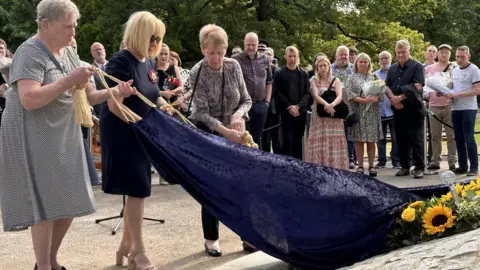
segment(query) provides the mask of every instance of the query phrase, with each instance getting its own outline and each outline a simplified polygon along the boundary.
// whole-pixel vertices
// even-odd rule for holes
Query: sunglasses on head
[[[157,44],[161,42],[162,38],[160,37],[155,37],[153,34],[150,39],[150,43],[153,43],[155,41]]]

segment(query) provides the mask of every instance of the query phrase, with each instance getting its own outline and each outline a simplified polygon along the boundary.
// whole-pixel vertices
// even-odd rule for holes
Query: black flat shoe
[[[369,176],[373,177],[377,177],[377,172],[375,168],[374,167],[370,167],[372,168],[369,168]]]
[[[206,252],[208,256],[214,257],[218,257],[222,256],[222,252],[218,250],[214,249],[209,249],[206,244],[206,243],[204,244],[205,252]]]
[[[252,245],[245,242],[244,241],[242,245],[243,247],[243,251],[251,253],[257,252],[259,250],[253,246]]]

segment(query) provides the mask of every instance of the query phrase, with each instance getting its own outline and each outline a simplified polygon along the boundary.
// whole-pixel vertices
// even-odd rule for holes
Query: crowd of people
[[[0,132],[0,197],[4,230],[9,231],[30,227],[36,259],[35,270],[65,269],[57,259],[57,253],[73,218],[94,213],[95,205],[91,187],[93,180],[88,147],[84,147],[85,134],[75,120],[70,89],[76,85],[84,85],[89,102],[100,121],[102,157],[102,189],[106,194],[127,195],[123,236],[117,252],[117,265],[127,258],[130,269],[156,269],[146,255],[142,232],[144,201],[151,193],[151,165],[148,157],[117,104],[122,103],[140,117],[144,117],[151,109],[136,96],[139,92],[160,108],[172,103],[196,124],[197,128],[242,144],[241,132],[248,130],[262,150],[325,166],[364,173],[364,153],[366,148],[369,175],[375,177],[378,169],[387,165],[387,127],[391,138],[391,165],[399,170],[396,176],[407,176],[414,165],[414,178],[422,178],[425,169],[440,170],[443,129],[446,133],[449,169],[458,174],[478,175],[477,147],[474,137],[474,127],[478,107],[476,97],[480,92],[480,69],[469,61],[471,55],[468,46],[459,46],[455,51],[456,61],[451,62],[452,47],[447,44],[427,47],[424,65],[410,56],[410,43],[400,39],[395,45],[396,62],[392,64],[392,54],[387,51],[379,52],[379,69],[374,72],[370,55],[342,45],[337,48],[332,64],[325,52],[314,56],[312,71],[307,71],[299,66],[299,50],[293,45],[284,50],[285,66],[280,67],[271,47],[254,32],[246,33],[243,48],[233,47],[231,57],[226,57],[229,46],[228,35],[220,26],[210,24],[203,27],[199,33],[200,49],[204,58],[189,70],[182,68],[182,59],[162,41],[166,31],[164,23],[149,12],[137,12],[131,15],[126,25],[120,49],[108,59],[104,46],[98,41],[91,45],[92,64],[81,61],[76,52],[75,29],[80,13],[71,0],[41,0],[37,8],[38,31],[17,49],[14,57],[8,52],[6,42],[0,39],[0,102],[2,117]],[[201,214],[206,253],[211,256],[221,256],[218,219],[203,208]],[[446,73],[453,80],[452,91],[447,94],[424,90],[426,77],[439,72]],[[377,95],[365,95],[364,84],[377,80],[384,80],[387,92]],[[107,80],[115,99],[105,90],[97,73],[96,67],[119,79],[121,83]],[[428,119],[431,159],[427,165],[424,160],[424,120]],[[256,248],[244,240],[242,249],[252,252]],[[375,164],[376,151],[379,159]]]

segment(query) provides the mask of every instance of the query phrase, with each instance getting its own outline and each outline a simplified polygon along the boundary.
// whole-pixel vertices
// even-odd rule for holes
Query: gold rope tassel
[[[93,127],[92,112],[89,104],[87,98],[86,91],[85,89],[86,85],[75,85],[72,90],[72,96],[74,109],[75,117],[76,122],[82,126],[88,128]]]

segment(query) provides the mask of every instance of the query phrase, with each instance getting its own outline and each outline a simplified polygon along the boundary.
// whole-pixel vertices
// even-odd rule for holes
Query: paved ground
[[[160,186],[155,184],[152,191],[152,197],[147,200],[146,211],[146,216],[156,218],[166,218],[166,223],[162,225],[146,220],[144,230],[148,254],[159,269],[190,269],[194,270],[213,269],[246,255],[241,249],[241,242],[238,236],[225,227],[221,225],[221,245],[225,255],[220,258],[210,258],[204,255],[202,234],[200,218],[200,206],[179,186]],[[103,217],[117,215],[121,208],[121,196],[104,195],[98,186],[94,190],[98,210],[95,214],[80,218],[75,220],[61,250],[60,259],[69,270],[84,269],[127,269],[114,266],[116,249],[121,238],[121,229],[118,235],[112,236],[109,231],[117,224],[118,220],[114,220],[99,224],[95,224],[94,220]],[[29,231],[4,233],[0,232],[0,263],[0,269],[32,269],[35,262]],[[421,180],[416,180],[411,177],[396,178],[392,175],[398,170],[389,169],[379,170],[379,179],[400,187],[439,184],[438,176],[429,176]],[[159,180],[155,175],[154,179],[157,184]]]

